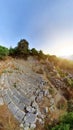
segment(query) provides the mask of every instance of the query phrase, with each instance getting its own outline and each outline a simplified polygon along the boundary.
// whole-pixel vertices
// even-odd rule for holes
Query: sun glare
[[[59,44],[56,45],[54,49],[54,54],[58,56],[68,56],[73,54],[73,44],[71,43],[63,43],[65,44],[61,44],[59,47]]]
[[[67,48],[62,48],[64,49],[60,48],[61,49],[57,51],[56,54],[58,56],[67,56],[72,55],[72,53],[71,49]]]

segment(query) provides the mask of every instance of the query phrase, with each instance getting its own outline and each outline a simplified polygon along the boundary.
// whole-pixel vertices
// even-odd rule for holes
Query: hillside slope
[[[5,61],[4,63],[2,60],[0,67],[1,68],[0,71],[1,74],[0,79],[0,97],[1,103],[3,103],[0,107],[2,107],[2,105],[6,105],[8,109],[18,121],[21,127],[24,127],[21,129],[28,130],[34,129],[38,130],[42,130],[46,129],[44,127],[47,123],[49,124],[53,121],[57,121],[59,117],[65,113],[67,111],[68,107],[68,101],[72,100],[73,98],[73,86],[72,82],[73,78],[73,75],[68,72],[65,72],[61,70],[55,66],[50,62],[46,60],[47,61],[42,60],[40,61],[35,58],[31,57],[29,57],[28,60],[16,59],[10,58],[10,59]]]

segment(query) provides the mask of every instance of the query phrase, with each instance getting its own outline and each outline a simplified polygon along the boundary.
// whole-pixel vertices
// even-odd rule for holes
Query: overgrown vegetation
[[[29,55],[34,56],[35,56],[40,60],[41,59],[45,59],[45,55],[46,56],[42,51],[42,50],[39,51],[34,48],[33,47],[30,51],[29,46],[28,40],[27,42],[25,39],[21,39],[18,43],[16,47],[14,48],[10,47],[9,49],[5,47],[1,46],[0,47],[0,59],[4,59],[7,57],[5,56],[10,56],[19,58],[23,58],[27,59],[27,58]]]
[[[38,60],[44,59],[42,60],[46,60],[50,62],[57,67],[62,69],[65,70],[70,70],[71,71],[73,67],[73,62],[71,61],[67,61],[69,60],[59,58],[54,55],[45,55],[42,50],[37,50],[34,48],[33,47],[30,51],[29,44],[29,42],[27,40],[23,39],[21,39],[17,44],[17,46],[13,48],[11,46],[9,49],[5,47],[1,46],[0,47],[0,59],[5,59],[7,55],[8,56],[9,56],[21,58],[27,58],[30,54],[31,56],[35,56],[39,59]],[[63,76],[63,75],[61,72],[62,76]]]
[[[25,39],[21,39],[23,40],[20,40],[15,48],[10,47],[9,51],[9,55],[15,57],[19,57],[24,58],[28,56],[29,54],[29,44]]]
[[[5,59],[5,57],[9,55],[9,52],[8,48],[1,46],[0,47],[0,59]]]
[[[57,70],[60,76],[60,77],[65,78],[67,75],[68,77],[68,73],[66,72],[65,72],[58,67]]]
[[[58,123],[56,124],[53,123],[52,125],[48,125],[46,129],[47,130],[73,130],[73,112],[70,112],[68,113],[62,117]]]
[[[72,99],[68,101],[68,106],[67,110],[68,112],[72,112],[73,110],[73,100]]]
[[[68,86],[73,87],[73,79],[67,78],[65,81]]]

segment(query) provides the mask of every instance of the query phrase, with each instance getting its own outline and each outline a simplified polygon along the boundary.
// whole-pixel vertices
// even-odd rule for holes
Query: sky
[[[31,48],[35,48],[38,50],[42,49],[44,53],[51,54],[59,56],[69,55],[73,54],[73,0],[0,0],[0,45],[2,45],[8,47],[12,46],[13,47],[17,46],[18,41],[19,41],[22,39],[26,39],[29,43],[29,47]]]

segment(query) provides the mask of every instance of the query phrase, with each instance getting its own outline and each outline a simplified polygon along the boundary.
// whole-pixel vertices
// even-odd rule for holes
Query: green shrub
[[[33,47],[30,51],[30,53],[33,57],[34,56],[38,55],[38,51],[34,48]]]
[[[73,112],[73,100],[69,100],[68,103],[68,109],[67,107],[68,111],[69,112]]]
[[[9,51],[8,48],[1,46],[0,47],[0,59],[4,59],[5,57],[9,55]]]
[[[14,86],[15,89],[17,86],[15,81]]]
[[[41,59],[45,59],[45,56],[42,50],[40,50],[38,54],[38,58]]]
[[[68,83],[72,88],[73,86],[73,79],[68,78],[70,79],[68,79]]]
[[[59,123],[57,124],[48,125],[47,129],[45,130],[73,130],[73,112],[70,112],[68,113],[61,118]]]
[[[16,55],[15,54],[15,48],[10,47],[9,51],[9,55],[12,56]]]
[[[59,73],[62,78],[65,78],[68,74],[64,72],[64,71],[59,68],[57,68],[58,73]]]
[[[70,125],[69,124],[65,124],[61,123],[60,125],[57,125],[50,130],[70,130]]]
[[[66,78],[65,82],[68,86],[73,87],[73,79],[67,78]]]

